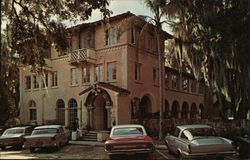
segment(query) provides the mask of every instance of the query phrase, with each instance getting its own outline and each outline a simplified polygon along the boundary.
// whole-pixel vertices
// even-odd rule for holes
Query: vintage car
[[[250,132],[248,136],[247,134],[244,136],[237,136],[235,139],[236,152],[236,156],[240,158],[241,159],[250,159]]]
[[[111,130],[110,136],[107,139],[105,143],[105,149],[106,153],[110,156],[111,159],[114,158],[114,155],[121,154],[129,155],[133,155],[139,153],[147,154],[153,152],[155,148],[154,145],[152,138],[149,137],[146,132],[143,126],[141,125],[129,124],[131,125],[120,125],[114,126]]]
[[[219,159],[225,157],[223,156],[231,155],[235,154],[235,149],[231,140],[221,137],[216,136],[215,132],[213,128],[207,125],[182,125],[180,126],[176,126],[176,127],[173,134],[172,135],[168,134],[165,138],[165,143],[168,148],[169,152],[178,155],[179,159],[188,158],[194,158],[211,157]]]
[[[4,131],[2,135],[0,137],[0,147],[2,150],[5,149],[6,146],[13,146],[17,148],[22,148],[22,147],[24,143],[24,139],[23,137],[31,134],[32,130],[32,127],[28,126],[24,126],[26,127],[18,127],[10,128]]]
[[[24,147],[30,149],[30,152],[34,152],[36,148],[55,147],[59,148],[64,145],[68,143],[69,139],[69,134],[65,132],[63,127],[60,125],[43,125],[45,126],[40,126],[35,128],[30,136],[25,136]]]

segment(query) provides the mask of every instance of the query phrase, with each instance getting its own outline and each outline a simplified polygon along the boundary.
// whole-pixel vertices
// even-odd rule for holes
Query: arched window
[[[70,99],[69,104],[69,124],[71,127],[74,121],[77,117],[77,101],[74,99]]]
[[[32,99],[29,104],[29,113],[30,111],[29,115],[31,115],[29,117],[31,121],[33,121],[37,120],[37,113],[36,104]]]
[[[57,123],[63,125],[65,124],[65,104],[63,100],[61,99],[59,99],[56,104],[57,110],[56,115]]]

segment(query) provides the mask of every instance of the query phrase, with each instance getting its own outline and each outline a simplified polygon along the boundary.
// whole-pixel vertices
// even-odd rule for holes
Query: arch
[[[30,121],[34,121],[37,120],[37,109],[36,104],[34,100],[30,100],[29,103],[29,119]]]
[[[168,103],[167,99],[165,99],[165,106],[163,112],[164,118],[170,118],[171,114],[170,116],[171,113],[170,110],[169,101]]]
[[[65,104],[63,100],[62,99],[58,99],[56,103],[56,119],[58,124],[65,125]]]
[[[189,117],[188,113],[189,115],[189,107],[187,102],[185,102],[182,104],[182,108],[181,117],[183,119],[188,119]]]
[[[131,100],[131,117],[134,118],[138,118],[139,111],[139,107],[140,99],[137,97],[133,97]]]
[[[85,103],[84,103],[88,110],[88,126],[93,129],[108,129],[110,126],[111,125],[110,118],[111,111],[110,110],[113,103],[109,94],[107,91],[101,88],[96,87],[91,91],[89,93],[86,99]]]
[[[203,104],[200,104],[199,107],[199,117],[202,119],[206,118],[205,117],[204,112],[204,108]]]
[[[152,103],[150,98],[149,95],[144,95],[141,99],[140,103],[139,104],[139,110],[141,118],[146,118],[148,115],[149,117],[152,112]]]
[[[71,127],[74,121],[77,117],[77,101],[73,98],[69,100],[69,106],[68,104],[69,108],[69,124]]]
[[[190,118],[192,119],[196,119],[197,117],[197,107],[195,103],[192,103],[190,113]]]
[[[172,104],[171,111],[171,116],[175,118],[179,118],[179,114],[178,116],[180,110],[178,101],[174,101]]]

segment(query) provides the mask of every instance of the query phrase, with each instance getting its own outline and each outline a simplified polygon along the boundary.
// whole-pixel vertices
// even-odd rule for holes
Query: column
[[[69,126],[69,109],[67,103],[65,103],[65,126]]]
[[[88,110],[88,114],[89,112],[88,117],[88,124],[90,128],[93,128],[93,111],[94,107],[92,106],[88,106],[87,108]]]
[[[111,117],[110,113],[111,115],[111,106],[105,106],[105,107],[107,111],[107,128],[110,128],[111,126],[111,120],[110,115]]]

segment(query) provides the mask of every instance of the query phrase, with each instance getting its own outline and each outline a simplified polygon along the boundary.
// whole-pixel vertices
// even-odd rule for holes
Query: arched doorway
[[[144,96],[143,96],[141,100],[139,105],[140,115],[141,118],[150,118],[150,116],[152,112],[152,104],[150,98],[146,95]]]
[[[58,99],[56,103],[56,119],[58,124],[65,125],[65,104],[63,100],[62,99]]]
[[[105,109],[106,104],[105,100],[101,94],[98,94],[95,98],[93,102],[93,108],[94,106],[93,115],[93,129],[99,130],[106,129],[107,129],[107,112],[106,107]]]
[[[170,118],[171,114],[169,104],[167,100],[165,98],[165,106],[163,112],[164,118]]]
[[[200,104],[199,107],[199,117],[202,119],[204,119],[204,108],[203,104]]]
[[[179,115],[179,103],[176,101],[174,101],[172,105],[171,116],[175,118],[179,118],[178,113]]]
[[[85,106],[87,107],[88,111],[88,126],[90,129],[99,130],[104,130],[109,129],[111,125],[110,118],[112,102],[108,92],[103,89],[99,88],[95,88],[93,91],[89,92],[89,93],[86,99]]]
[[[190,118],[193,119],[197,119],[197,107],[195,103],[192,103],[191,107]]]
[[[181,117],[183,119],[188,119],[189,117],[188,118],[189,111],[188,110],[188,106],[187,102],[185,102],[182,104],[182,108]]]

